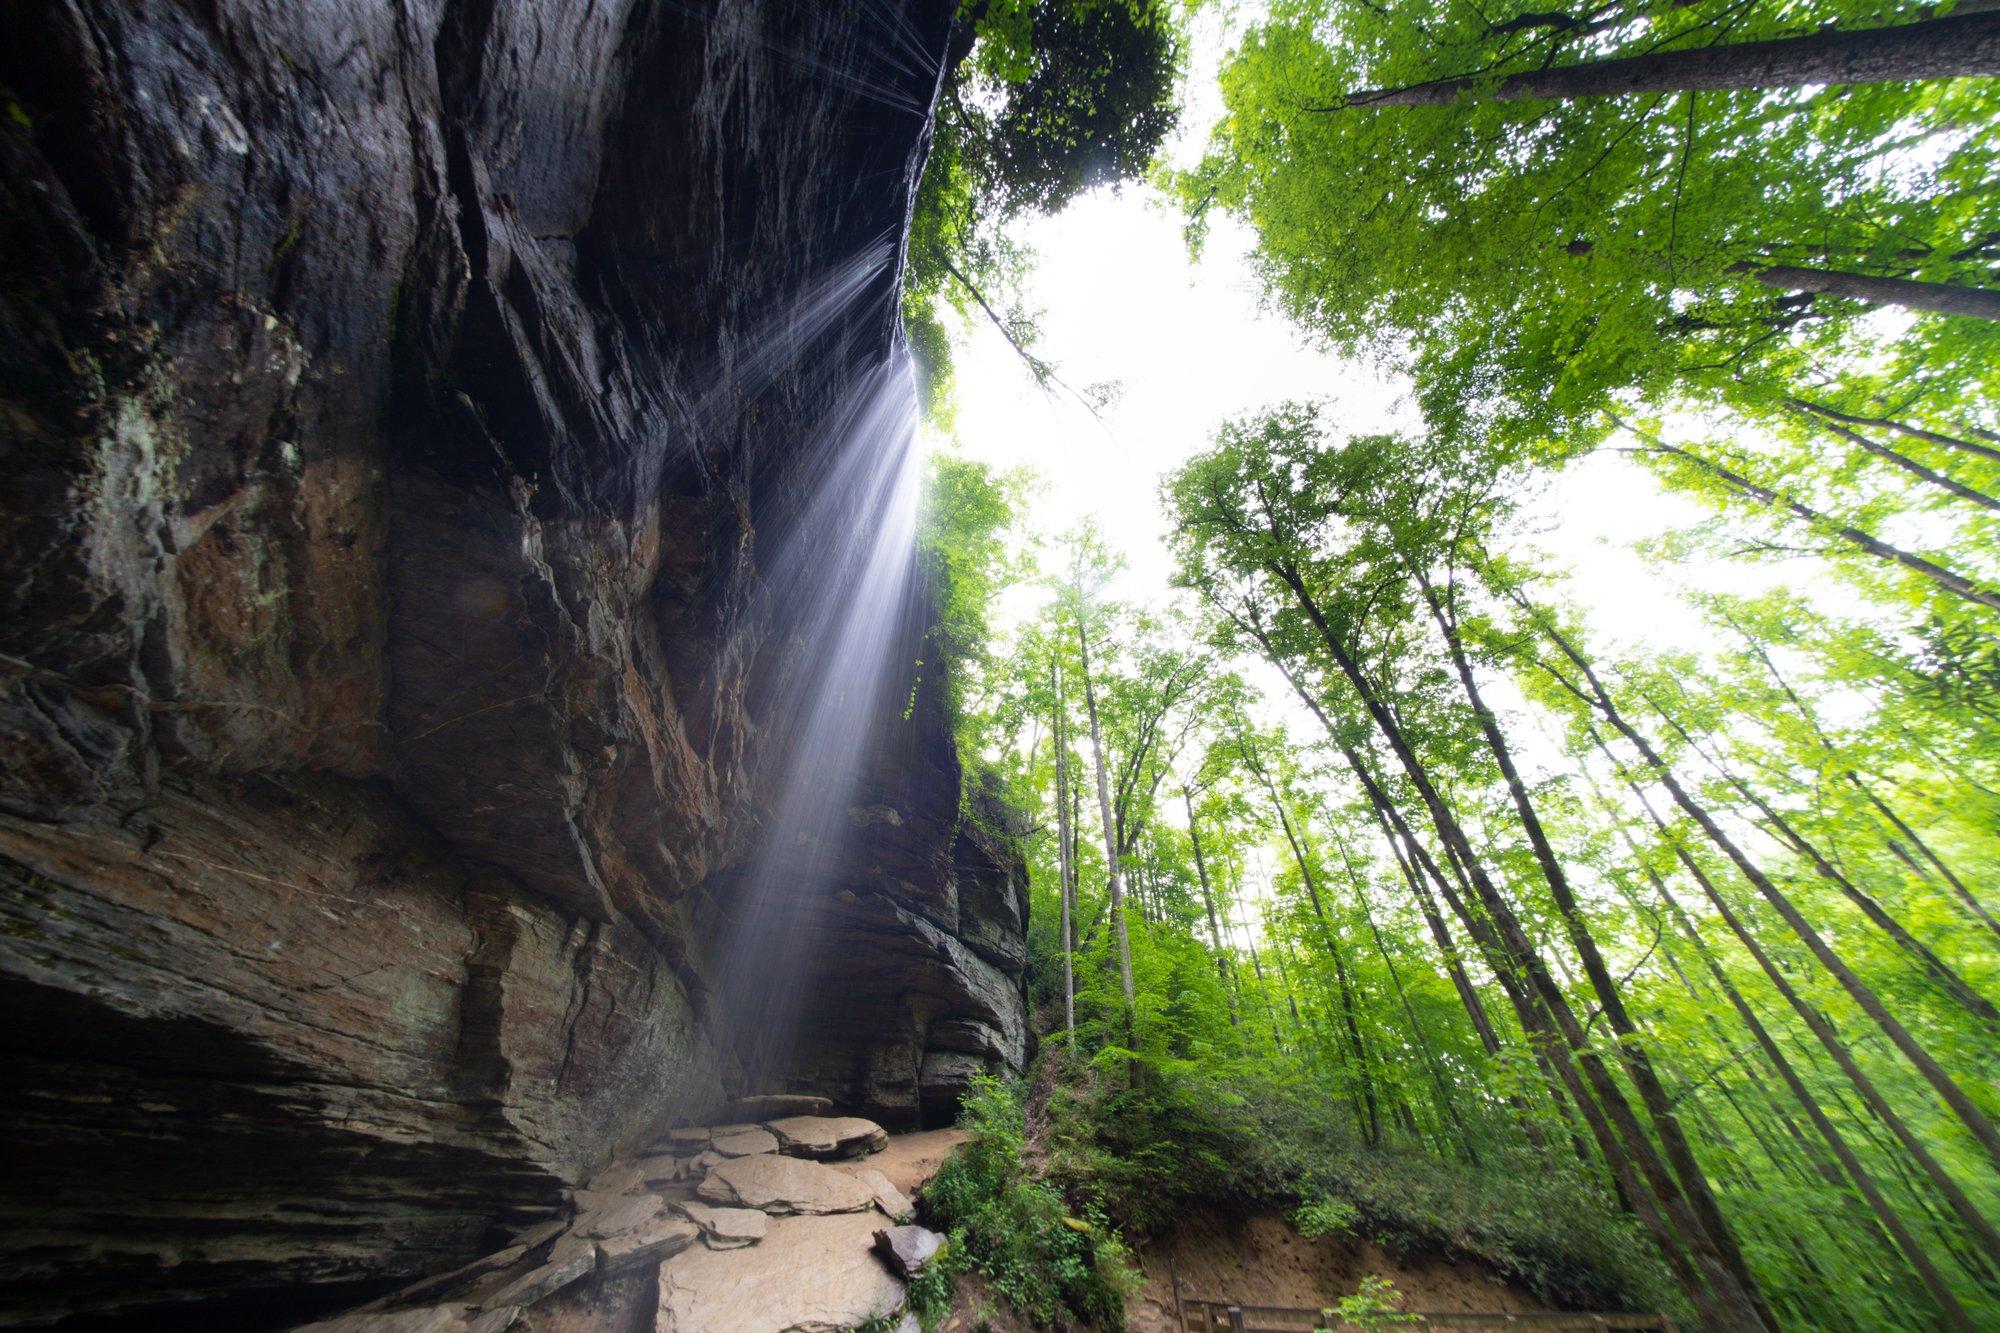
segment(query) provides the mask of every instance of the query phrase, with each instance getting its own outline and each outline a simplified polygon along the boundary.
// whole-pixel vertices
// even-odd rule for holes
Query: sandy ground
[[[1279,1215],[1263,1214],[1241,1217],[1205,1210],[1186,1213],[1174,1232],[1149,1244],[1140,1252],[1147,1284],[1130,1309],[1130,1327],[1138,1333],[1159,1333],[1179,1329],[1174,1317],[1173,1280],[1177,1275],[1182,1293],[1190,1298],[1227,1299],[1248,1303],[1322,1308],[1356,1289],[1363,1275],[1386,1276],[1406,1296],[1405,1309],[1429,1311],[1521,1312],[1547,1309],[1523,1290],[1472,1265],[1417,1257],[1397,1258],[1368,1242],[1345,1239],[1303,1240]]]
[[[969,1136],[957,1127],[920,1132],[892,1135],[886,1148],[865,1158],[864,1165],[882,1171],[904,1194],[913,1194],[934,1175],[950,1151]]]

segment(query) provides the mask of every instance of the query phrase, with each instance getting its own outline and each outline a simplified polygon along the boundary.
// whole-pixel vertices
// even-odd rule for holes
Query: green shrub
[[[923,1191],[924,1208],[934,1224],[950,1232],[950,1244],[1008,1301],[1040,1327],[1054,1327],[1074,1321],[1101,1327],[1122,1327],[1125,1302],[1138,1283],[1128,1248],[1095,1209],[1078,1219],[1055,1186],[1030,1174],[1021,1161],[1027,1120],[1018,1092],[995,1079],[982,1079],[965,1102],[960,1122],[972,1137],[950,1157]]]

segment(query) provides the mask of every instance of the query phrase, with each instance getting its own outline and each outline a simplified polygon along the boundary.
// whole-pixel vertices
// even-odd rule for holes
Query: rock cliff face
[[[826,475],[824,418],[895,350],[897,253],[952,19],[950,0],[398,0],[48,0],[0,45],[0,878],[0,1133],[11,1149],[0,1219],[0,1323],[123,1320],[142,1327],[276,1327],[492,1249],[495,1218],[528,1223],[605,1159],[745,1089],[715,973],[718,930],[771,812],[772,682],[802,665],[766,582],[772,543]],[[998,810],[960,821],[960,771],[934,671],[873,726],[843,857],[799,970],[806,1028],[770,1081],[900,1124],[943,1115],[971,1072],[1023,1058],[1023,873]],[[895,658],[916,664],[929,614],[918,589]]]

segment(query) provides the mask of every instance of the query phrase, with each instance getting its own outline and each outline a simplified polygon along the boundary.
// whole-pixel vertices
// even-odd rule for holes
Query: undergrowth
[[[981,1274],[1012,1306],[1039,1326],[1051,1328],[1076,1323],[1099,1328],[1123,1328],[1125,1302],[1140,1279],[1122,1237],[1098,1210],[1086,1207],[1079,1217],[1054,1183],[1033,1173],[1022,1161],[1028,1126],[1021,1093],[1014,1085],[983,1078],[964,1102],[960,1123],[972,1136],[945,1163],[923,1191],[923,1207],[932,1223],[949,1233],[949,1247]]]
[[[1182,1069],[1170,1075],[1140,1066],[1118,1080],[1066,1059],[1060,1046],[1049,1045],[1040,1057],[1032,1171],[1020,1161],[1029,1133],[1019,1090],[1005,1084],[985,1083],[968,1103],[963,1123],[974,1135],[926,1190],[925,1198],[983,1274],[1024,1313],[1048,1326],[1065,1314],[1113,1328],[1136,1279],[1125,1238],[1164,1233],[1188,1206],[1283,1211],[1306,1236],[1349,1235],[1400,1253],[1421,1253],[1480,1263],[1560,1307],[1679,1310],[1679,1298],[1642,1234],[1595,1185],[1541,1158],[1491,1148],[1477,1166],[1361,1145],[1344,1106],[1310,1085],[1235,1073],[1226,1080]]]

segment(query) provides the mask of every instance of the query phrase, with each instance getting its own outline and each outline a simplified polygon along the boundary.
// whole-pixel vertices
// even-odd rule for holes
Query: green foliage
[[[1333,1327],[1368,1333],[1418,1322],[1418,1316],[1401,1311],[1402,1295],[1393,1283],[1387,1279],[1372,1275],[1363,1277],[1357,1291],[1340,1299],[1333,1309],[1322,1312]]]
[[[1352,1205],[1344,1200],[1321,1195],[1305,1200],[1292,1212],[1292,1221],[1295,1228],[1305,1239],[1311,1240],[1333,1235],[1343,1235],[1352,1232],[1359,1218],[1359,1211]]]
[[[929,573],[936,606],[933,642],[942,656],[953,718],[964,718],[966,697],[988,668],[992,640],[989,619],[994,598],[1016,575],[1021,563],[1012,540],[1025,500],[1030,478],[1022,469],[999,473],[984,464],[937,450],[930,455],[921,505],[918,537],[920,554]]]
[[[990,318],[1021,353],[1038,382],[1052,383],[1055,370],[1032,353],[1039,331],[1022,289],[1033,258],[1008,225],[1028,213],[1055,213],[1092,188],[1136,180],[1146,171],[1177,122],[1184,25],[1183,0],[986,0],[963,7],[973,37],[969,52],[949,71],[932,126],[932,143],[910,223],[904,284],[905,323],[917,358],[926,413],[939,429],[950,428],[951,345],[945,316]]]
[[[1026,1141],[1026,1117],[1018,1091],[994,1079],[979,1080],[963,1105],[961,1121],[971,1140],[953,1153],[923,1192],[924,1207],[968,1260],[1011,1304],[1042,1327],[1057,1328],[1073,1322],[1102,1327],[1122,1327],[1125,1302],[1137,1284],[1137,1276],[1122,1240],[1097,1216],[1074,1217],[1057,1187],[1031,1173],[1021,1160]]]

